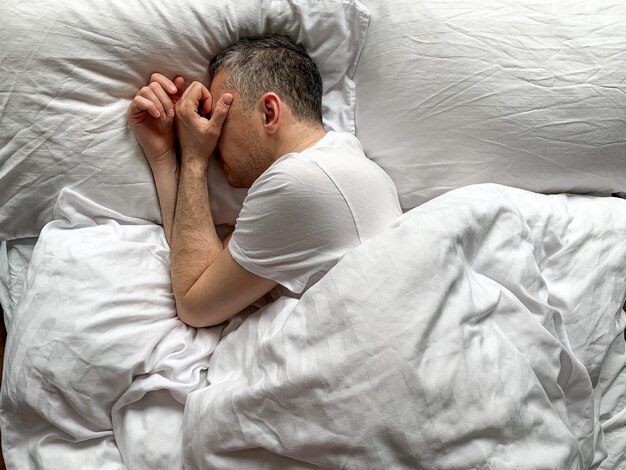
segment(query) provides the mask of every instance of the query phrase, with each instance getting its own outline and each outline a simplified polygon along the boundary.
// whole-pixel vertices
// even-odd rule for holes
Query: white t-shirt
[[[359,141],[350,134],[330,131],[313,146],[300,153],[290,153],[275,161],[252,185],[245,200],[229,245],[231,256],[245,269],[259,276],[276,281],[280,286],[272,294],[298,298],[336,264],[345,253],[384,230],[402,213],[394,183],[380,167],[366,157]]]

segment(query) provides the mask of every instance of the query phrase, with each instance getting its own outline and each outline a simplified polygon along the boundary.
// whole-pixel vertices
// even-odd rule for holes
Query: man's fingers
[[[205,115],[210,115],[212,111],[212,99],[208,99],[210,100],[205,100],[202,104],[203,110]]]
[[[160,83],[156,82],[151,82],[149,87],[156,96],[160,102],[164,110],[168,117],[174,117],[174,106],[169,95],[165,91]]]
[[[139,91],[138,95],[147,99],[153,102],[161,117],[164,119],[166,118],[166,114],[163,105],[160,100],[154,92],[150,86],[145,86]]]
[[[222,127],[229,112],[231,104],[232,104],[233,96],[232,94],[226,93],[220,98],[213,111],[210,121],[211,131],[216,135],[220,135]]]
[[[132,102],[131,113],[138,111],[148,111],[152,116],[156,118],[160,118],[161,116],[157,108],[154,103],[150,100],[142,96],[136,95]]]
[[[185,91],[177,104],[177,109],[179,108],[186,112],[192,112],[196,114],[200,102],[211,101],[211,96],[209,91],[201,82],[194,81]]]
[[[185,80],[183,76],[179,75],[175,77],[173,82],[177,89],[176,94],[176,95],[180,96],[184,93],[186,85]]]
[[[156,82],[160,84],[169,94],[173,94],[177,92],[177,87],[175,83],[165,76],[159,73],[153,73],[150,78],[150,82]]]

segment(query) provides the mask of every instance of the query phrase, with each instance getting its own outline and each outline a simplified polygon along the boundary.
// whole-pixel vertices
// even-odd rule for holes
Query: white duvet
[[[0,415],[7,468],[85,469],[254,468],[426,468],[430,469],[513,468],[587,469],[598,466],[607,453],[600,417],[601,365],[612,342],[618,349],[626,318],[622,308],[626,295],[626,201],[578,196],[544,196],[496,185],[478,185],[450,192],[405,214],[386,232],[353,250],[299,301],[284,298],[249,315],[241,314],[227,326],[195,331],[176,320],[168,273],[169,253],[160,228],[145,221],[129,218],[97,205],[69,190],[63,190],[55,209],[55,221],[46,226],[33,253],[24,290],[10,323]],[[610,431],[624,434],[624,413],[611,417]]]

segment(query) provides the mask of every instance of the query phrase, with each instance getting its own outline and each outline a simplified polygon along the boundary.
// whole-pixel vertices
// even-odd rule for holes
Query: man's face
[[[227,71],[221,71],[213,78],[210,89],[213,110],[223,93],[231,93],[234,97],[227,117],[224,123],[218,143],[216,155],[226,175],[230,186],[238,188],[249,188],[258,177],[272,163],[267,161],[271,156],[269,150],[263,145],[260,124],[263,118],[260,111],[253,109],[251,113],[244,112],[239,93],[235,90],[226,86]]]

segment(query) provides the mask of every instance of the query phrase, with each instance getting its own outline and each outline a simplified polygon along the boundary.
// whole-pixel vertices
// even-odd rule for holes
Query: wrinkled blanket
[[[626,325],[622,308],[626,293],[626,202],[618,199],[560,195],[545,196],[496,185],[479,185],[452,191],[403,215],[390,229],[353,250],[299,300],[283,298],[255,312],[240,315],[227,326],[196,331],[177,321],[168,281],[168,250],[159,228],[138,219],[126,218],[64,189],[54,212],[58,219],[45,228],[33,253],[24,292],[10,326],[0,412],[3,445],[9,468],[252,468],[426,468],[430,469],[507,468],[593,469],[607,456],[600,422],[598,385],[602,361]]]

